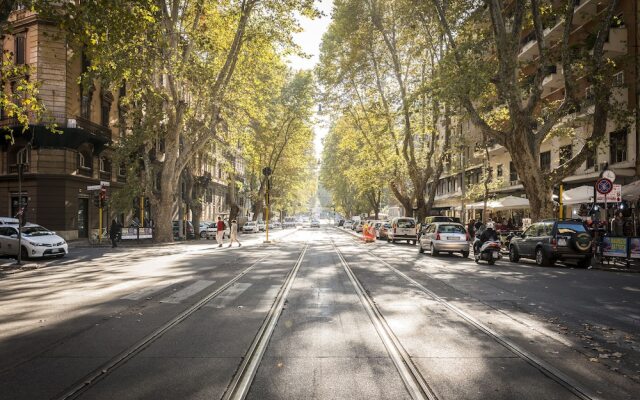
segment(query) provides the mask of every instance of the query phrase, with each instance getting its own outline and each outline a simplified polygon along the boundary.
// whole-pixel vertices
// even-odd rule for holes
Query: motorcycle
[[[502,257],[501,252],[501,243],[498,241],[488,241],[481,245],[479,251],[474,252],[474,257],[476,264],[481,260],[487,261],[490,266],[496,263],[494,262]],[[479,243],[479,238],[475,240]],[[478,248],[474,245],[474,249]]]

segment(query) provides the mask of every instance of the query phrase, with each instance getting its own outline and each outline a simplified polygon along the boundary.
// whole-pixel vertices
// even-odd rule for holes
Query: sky
[[[312,20],[301,16],[299,20],[303,31],[298,33],[294,34],[294,40],[310,58],[303,58],[296,56],[292,56],[287,60],[291,68],[298,70],[301,69],[312,69],[318,61],[322,36],[326,31],[330,23],[333,0],[316,0],[316,7],[325,15],[320,18]],[[315,133],[314,145],[316,157],[319,159],[322,149],[321,139],[327,134],[328,128],[328,121],[316,116],[318,122],[314,129]]]

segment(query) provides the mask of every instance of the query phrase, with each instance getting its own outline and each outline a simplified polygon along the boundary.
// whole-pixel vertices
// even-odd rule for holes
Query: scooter
[[[502,257],[501,252],[501,243],[498,241],[488,241],[480,246],[480,250],[474,253],[474,258],[477,264],[481,260],[487,261],[490,266],[496,263],[494,262]],[[474,245],[474,250],[476,247]],[[479,241],[479,239],[476,240]]]

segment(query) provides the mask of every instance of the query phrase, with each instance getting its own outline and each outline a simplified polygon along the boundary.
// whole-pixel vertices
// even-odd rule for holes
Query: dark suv
[[[581,220],[545,220],[531,225],[522,235],[512,238],[509,247],[509,260],[516,263],[521,257],[534,259],[539,266],[551,265],[558,260],[576,260],[579,267],[586,268],[590,265],[592,239],[591,235]]]

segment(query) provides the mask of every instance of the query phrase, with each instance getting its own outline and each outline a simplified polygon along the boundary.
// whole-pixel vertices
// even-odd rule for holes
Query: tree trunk
[[[522,182],[524,189],[530,203],[531,217],[533,222],[554,217],[554,209],[552,197],[552,190],[551,183],[546,180],[547,171],[543,171],[538,164],[538,155],[534,156],[527,147],[527,151],[520,149],[520,157],[512,159],[517,171],[527,171],[527,173],[518,177]]]
[[[169,185],[168,181],[162,185],[161,183],[162,191],[156,198],[157,205],[155,207],[156,213],[154,235],[154,243],[173,242],[173,209],[175,202],[176,185]]]

